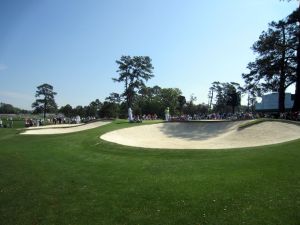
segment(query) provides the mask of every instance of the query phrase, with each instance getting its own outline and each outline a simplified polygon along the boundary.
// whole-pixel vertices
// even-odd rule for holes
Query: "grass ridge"
[[[280,119],[265,118],[261,118],[259,119],[251,120],[251,121],[244,123],[238,126],[238,130],[241,130],[252,126],[255,125],[265,122],[281,122],[290,124],[299,125],[300,125],[300,122],[299,121],[295,121]]]

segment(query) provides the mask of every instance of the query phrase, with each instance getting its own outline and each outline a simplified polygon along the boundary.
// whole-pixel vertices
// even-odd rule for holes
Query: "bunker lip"
[[[72,126],[65,128],[67,127],[55,127],[55,126],[50,128],[46,127],[42,129],[27,129],[23,132],[19,134],[26,135],[39,135],[58,134],[72,133],[75,132],[82,131],[99,127],[110,123],[111,122],[103,121],[97,121],[99,122],[94,122],[82,125]]]
[[[85,125],[84,123],[79,123],[81,124],[58,124],[48,125],[42,126],[38,126],[28,127],[24,129],[26,130],[35,130],[39,129],[60,128],[68,128],[80,126]]]
[[[136,147],[162,149],[224,149],[237,148],[252,147],[275,144],[294,140],[300,138],[300,125],[278,122],[268,121],[250,126],[240,130],[237,128],[242,124],[248,122],[246,121],[224,122],[216,122],[186,123],[175,122],[171,123],[163,123],[139,126],[112,131],[105,134],[100,137],[101,139],[123,145]]]

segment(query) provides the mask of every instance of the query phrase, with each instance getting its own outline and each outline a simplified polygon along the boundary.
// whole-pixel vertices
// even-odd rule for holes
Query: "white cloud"
[[[7,65],[3,64],[0,63],[0,71],[2,71],[8,69]]]

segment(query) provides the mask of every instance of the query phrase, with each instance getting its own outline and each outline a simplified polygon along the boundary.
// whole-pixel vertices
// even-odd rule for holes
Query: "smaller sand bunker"
[[[79,123],[81,124],[57,124],[49,125],[41,126],[37,126],[27,127],[26,130],[33,130],[42,129],[57,128],[68,128],[72,127],[81,126],[85,124],[83,123]]]
[[[20,134],[33,135],[38,135],[57,134],[61,134],[77,132],[99,127],[107,124],[111,122],[97,121],[99,122],[95,122],[81,125],[75,124],[77,125],[51,125],[49,126],[37,127],[29,129],[28,128],[23,132]]]
[[[102,139],[107,141],[129,146],[148,148],[181,149],[224,149],[233,148],[250,147],[266,145],[280,143],[300,138],[300,126],[295,124],[291,124],[280,122],[264,122],[242,129],[238,129],[239,125],[245,123],[245,121],[227,122],[197,122],[175,123],[164,123],[149,125],[145,125],[117,130],[105,134],[101,136]]]

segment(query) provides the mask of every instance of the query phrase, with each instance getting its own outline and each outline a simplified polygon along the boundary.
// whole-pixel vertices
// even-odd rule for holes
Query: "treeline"
[[[214,82],[210,90],[209,98],[210,98],[209,104],[196,104],[196,97],[192,95],[187,100],[179,88],[164,88],[157,86],[150,87],[146,86],[146,82],[154,76],[153,71],[153,67],[150,56],[122,56],[117,62],[118,68],[117,72],[119,77],[111,79],[116,82],[124,83],[124,89],[122,93],[112,93],[102,102],[98,99],[85,106],[79,106],[73,107],[68,104],[59,108],[55,102],[54,97],[57,93],[53,91],[53,86],[47,84],[43,84],[37,87],[36,96],[36,101],[31,105],[34,109],[34,113],[44,113],[44,118],[47,113],[61,113],[68,117],[74,117],[78,115],[84,118],[90,117],[103,118],[128,118],[128,109],[131,108],[134,115],[144,116],[142,115],[163,118],[167,107],[172,116],[208,114],[213,112],[220,113],[233,113],[237,110],[241,110],[241,99],[242,89],[239,84],[233,82],[227,83]],[[211,103],[214,99],[214,104]]]
[[[241,107],[241,97],[244,92],[243,86],[242,88],[239,83],[233,82],[229,82],[231,83],[226,82],[220,83],[222,82],[215,81],[209,89],[209,95],[208,93],[209,103],[209,108],[211,112],[218,113],[233,113],[233,114],[237,111],[252,112],[254,108],[249,105],[247,106],[249,107]]]
[[[25,114],[30,113],[30,111],[21,109],[13,106],[14,105],[4,103],[0,103],[0,114]]]
[[[285,106],[285,93],[288,87],[295,84],[294,104],[292,110],[296,112],[300,110],[300,23],[300,4],[297,9],[285,18],[278,21],[272,21],[269,25],[268,29],[262,32],[257,41],[251,47],[256,56],[255,60],[247,65],[248,72],[242,74],[245,84],[242,86],[233,82],[228,83],[213,82],[209,90],[209,110],[220,113],[229,111],[233,112],[240,107],[240,100],[242,95],[248,95],[248,103],[245,111],[251,111],[255,110],[256,97],[261,97],[264,93],[273,92],[278,92],[278,110],[282,113],[286,111]]]
[[[131,106],[134,115],[152,115],[156,114],[159,118],[163,118],[165,109],[169,107],[171,115],[176,115],[187,114],[191,115],[199,113],[208,113],[208,104],[195,104],[196,99],[193,95],[188,100],[182,95],[182,91],[177,88],[162,88],[158,86],[150,87],[145,86],[132,96],[131,102]],[[126,103],[125,97],[117,93],[112,93],[101,103],[98,98],[87,106],[78,106],[73,108],[69,105],[63,106],[57,111],[68,117],[72,117],[78,115],[82,117],[119,118],[127,118],[128,114],[127,101]]]

